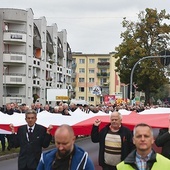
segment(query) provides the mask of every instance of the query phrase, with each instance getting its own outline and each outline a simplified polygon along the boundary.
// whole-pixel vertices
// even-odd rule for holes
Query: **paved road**
[[[90,138],[83,138],[79,140],[77,140],[76,144],[81,147],[85,149],[89,154],[90,157],[94,163],[95,167],[95,170],[101,170],[101,169],[98,165],[98,144],[95,144],[91,142]],[[17,158],[13,158],[11,159],[0,161],[0,170],[17,170]]]

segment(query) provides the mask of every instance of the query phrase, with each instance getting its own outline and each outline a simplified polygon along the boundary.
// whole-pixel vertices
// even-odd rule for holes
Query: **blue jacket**
[[[88,157],[88,153],[84,151],[84,150],[79,147],[75,145],[74,144],[75,152],[72,158],[71,166],[71,170],[94,170],[94,166],[90,158]],[[54,160],[56,155],[57,149],[53,149],[53,150],[43,153],[42,153],[40,161],[38,165],[37,170],[52,170],[52,163]]]

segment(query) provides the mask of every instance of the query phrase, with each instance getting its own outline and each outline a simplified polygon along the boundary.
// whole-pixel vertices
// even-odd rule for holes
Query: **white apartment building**
[[[47,22],[45,17],[34,19],[34,15],[32,9],[23,10],[21,9],[0,8],[0,24],[1,28],[0,35],[0,69],[2,70],[0,73],[0,106],[12,102],[16,102],[20,104],[25,103],[29,105],[34,102],[38,98],[39,102],[44,105],[46,103],[47,95],[47,89],[56,88],[60,89],[64,88],[71,89],[71,74],[72,58],[71,49],[67,40],[67,34],[66,30],[58,31],[57,24],[52,24],[51,26],[47,26]]]

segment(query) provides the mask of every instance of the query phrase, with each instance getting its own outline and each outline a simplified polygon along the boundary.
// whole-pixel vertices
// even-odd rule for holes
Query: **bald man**
[[[94,170],[94,166],[91,160],[88,155],[88,153],[81,148],[76,145],[75,142],[75,137],[74,132],[71,126],[64,124],[57,128],[57,129],[54,136],[56,148],[52,150],[42,154],[41,157],[37,170],[56,170],[54,169],[61,170],[69,170],[67,169],[74,170]]]

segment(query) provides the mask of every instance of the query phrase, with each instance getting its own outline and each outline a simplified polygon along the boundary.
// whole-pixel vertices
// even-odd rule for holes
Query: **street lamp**
[[[134,71],[138,63],[145,59],[156,58],[166,58],[170,57],[170,55],[166,55],[168,56],[147,56],[140,59],[135,63],[131,71],[130,80],[130,99],[132,99],[132,91],[133,81],[133,77]]]

